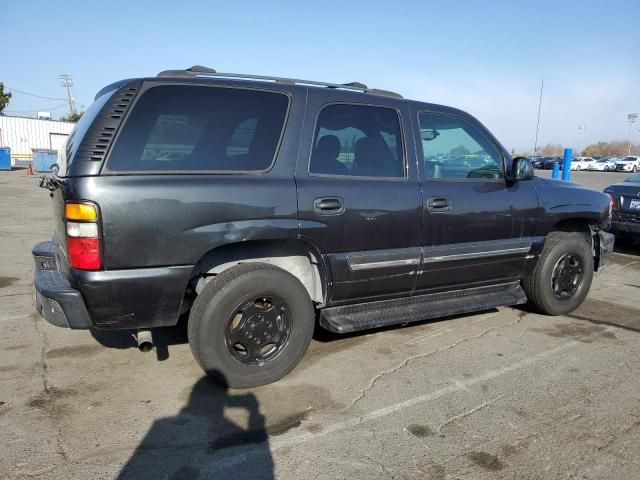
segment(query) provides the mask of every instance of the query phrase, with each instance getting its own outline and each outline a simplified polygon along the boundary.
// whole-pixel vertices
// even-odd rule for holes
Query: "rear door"
[[[296,174],[301,238],[311,243],[324,255],[331,269],[332,285],[331,303],[344,303],[348,301],[374,299],[412,293],[420,261],[421,213],[421,198],[415,163],[408,162],[408,158],[416,158],[412,144],[403,140],[403,125],[410,124],[406,104],[381,97],[358,94],[346,98],[345,102],[335,103],[335,96],[319,89],[310,89],[303,141]]]
[[[424,200],[423,263],[417,283],[417,290],[427,290],[469,286],[513,280],[519,278],[523,271],[525,259],[534,243],[543,241],[533,237],[537,223],[538,211],[537,195],[532,182],[507,183],[505,179],[505,159],[502,151],[481,126],[470,119],[459,116],[416,109],[415,116],[419,126],[415,131],[420,151],[419,160]]]

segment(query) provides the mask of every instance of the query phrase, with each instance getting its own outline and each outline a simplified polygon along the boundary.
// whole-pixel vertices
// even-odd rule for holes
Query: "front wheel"
[[[637,172],[637,166],[634,165],[632,170],[634,174],[635,173]]]
[[[315,323],[313,305],[305,288],[297,279],[285,271],[272,265],[255,263],[239,265],[223,272],[207,284],[197,297],[191,310],[188,327],[189,344],[196,360],[204,371],[215,380],[234,388],[247,388],[271,383],[285,376],[299,363],[307,349],[311,339]]]
[[[593,277],[594,261],[591,250],[591,239],[587,234],[576,232],[558,232],[550,232],[546,239],[543,250],[531,275],[523,281],[523,287],[531,304],[542,313],[550,315],[560,315],[568,313],[574,310],[581,304],[588,293]]]

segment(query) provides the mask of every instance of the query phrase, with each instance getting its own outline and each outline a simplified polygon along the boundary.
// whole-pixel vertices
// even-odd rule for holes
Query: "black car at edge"
[[[633,240],[640,238],[640,173],[634,173],[623,181],[609,186],[603,192],[611,196],[612,219],[611,230],[617,237],[627,238]]]
[[[605,231],[610,221],[609,197],[574,184],[535,177],[529,159],[512,157],[478,120],[455,108],[403,99],[400,95],[358,83],[336,84],[271,77],[219,73],[201,66],[164,72],[155,77],[119,81],[102,89],[71,135],[52,176],[42,182],[51,191],[54,229],[52,240],[33,247],[37,309],[51,324],[76,329],[135,329],[140,343],[148,342],[150,329],[174,325],[187,313],[189,342],[196,360],[207,373],[223,375],[231,387],[247,387],[275,381],[290,372],[304,355],[317,322],[327,330],[342,333],[528,302],[539,311],[556,316],[575,309],[587,295],[594,271],[601,270],[613,245],[613,236]]]

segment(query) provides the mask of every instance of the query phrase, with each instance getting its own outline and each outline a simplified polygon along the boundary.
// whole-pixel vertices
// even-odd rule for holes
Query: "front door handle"
[[[427,199],[426,203],[426,207],[428,211],[435,212],[439,212],[446,211],[450,209],[450,202],[448,198],[444,197],[432,197]]]
[[[314,212],[321,215],[336,215],[340,214],[344,212],[344,203],[341,197],[319,197],[314,200],[313,205]]]

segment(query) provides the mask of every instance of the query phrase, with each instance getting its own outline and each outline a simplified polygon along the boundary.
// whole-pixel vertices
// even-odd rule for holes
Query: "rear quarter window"
[[[274,161],[284,126],[289,103],[288,97],[282,93],[243,89],[202,86],[168,85],[153,87],[143,93],[127,119],[113,149],[107,164],[107,170],[115,172],[153,171],[158,172],[201,171],[228,172],[253,172],[267,170]]]

